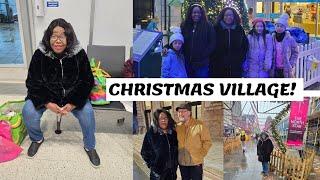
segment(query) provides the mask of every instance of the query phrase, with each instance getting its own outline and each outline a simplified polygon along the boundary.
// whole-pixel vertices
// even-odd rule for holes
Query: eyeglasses
[[[65,41],[66,40],[66,36],[64,35],[56,36],[58,35],[53,35],[49,38],[51,39],[49,40],[56,41],[59,39],[61,41]]]
[[[160,120],[168,120],[168,117],[162,117],[160,118],[158,119]]]

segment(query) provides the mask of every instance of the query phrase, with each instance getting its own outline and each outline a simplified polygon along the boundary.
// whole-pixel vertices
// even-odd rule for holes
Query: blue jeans
[[[79,121],[82,130],[83,136],[84,146],[87,150],[91,150],[95,148],[95,121],[94,112],[92,107],[89,101],[87,101],[83,108],[79,109],[73,109],[72,113]],[[32,142],[34,142],[39,141],[43,139],[43,134],[41,131],[40,124],[40,120],[43,114],[46,110],[46,108],[36,109],[35,108],[31,100],[27,100],[24,106],[22,111],[23,119],[27,128],[29,136]]]
[[[263,173],[267,174],[268,172],[269,174],[269,166],[268,162],[262,162]]]

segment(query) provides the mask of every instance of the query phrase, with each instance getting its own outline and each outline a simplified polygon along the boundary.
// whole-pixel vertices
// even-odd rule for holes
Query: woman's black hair
[[[158,132],[159,124],[159,117],[161,113],[167,114],[166,115],[168,119],[168,130],[172,130],[175,129],[175,124],[176,124],[172,117],[170,113],[164,109],[157,109],[153,114],[154,118],[153,116],[153,123],[155,127],[154,130],[153,128],[154,133]]]
[[[58,18],[58,19],[53,20],[45,31],[42,40],[43,45],[45,46],[45,50],[48,51],[52,51],[52,49],[50,43],[50,39],[53,33],[53,29],[58,26],[63,28],[65,31],[64,33],[66,37],[67,41],[67,46],[65,50],[66,53],[71,53],[69,52],[73,50],[72,49],[78,42],[76,35],[72,26],[72,25],[63,19],[62,18]]]
[[[222,9],[217,18],[216,23],[219,24],[222,20],[223,22],[224,16],[227,10],[231,10],[233,12],[234,16],[234,24],[239,25],[241,24],[241,19],[239,15],[235,9],[230,7],[224,7],[226,8]]]
[[[205,37],[202,39],[207,39],[209,23],[206,13],[205,9],[200,5],[198,4],[191,4],[188,9],[184,20],[181,24],[181,29],[183,36],[187,37],[191,37],[193,35],[191,34],[194,27],[194,23],[192,17],[192,12],[195,7],[201,8],[200,9],[201,13],[201,17],[199,22],[197,24],[197,29],[195,32],[195,36],[201,36]]]
[[[208,21],[208,20],[205,9],[200,5],[198,4],[193,4],[191,5],[190,5],[187,11],[184,23],[184,25],[193,27],[194,22],[193,24],[192,13],[194,8],[197,7],[199,8],[201,13],[200,24],[207,23]]]
[[[266,47],[266,35],[270,33],[269,32],[266,28],[265,22],[264,24],[263,22],[264,31],[263,29],[262,35],[265,47]],[[254,25],[253,26],[251,30],[250,30],[248,34],[252,35],[253,36],[259,35],[258,34],[255,29],[256,24]]]

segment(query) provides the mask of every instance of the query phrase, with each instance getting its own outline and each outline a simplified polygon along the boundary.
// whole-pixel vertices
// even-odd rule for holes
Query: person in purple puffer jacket
[[[270,76],[276,78],[294,78],[296,62],[297,61],[299,52],[298,51],[298,46],[295,40],[286,29],[288,26],[288,21],[289,17],[286,13],[280,16],[280,17],[277,21],[275,25],[276,25],[276,32],[272,34],[273,40],[273,45],[274,49],[272,66],[271,69]]]
[[[249,45],[249,49],[247,53],[247,59],[248,66],[246,70],[248,72],[246,73],[249,78],[268,78],[269,76],[269,72],[271,68],[272,60],[273,46],[272,41],[272,37],[268,32],[266,29],[266,26],[263,19],[261,18],[257,18],[252,22],[253,26],[253,29],[249,32],[248,37]]]

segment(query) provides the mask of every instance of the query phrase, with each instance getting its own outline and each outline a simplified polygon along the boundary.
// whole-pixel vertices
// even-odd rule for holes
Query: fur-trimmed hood
[[[77,54],[83,49],[82,46],[81,46],[79,41],[78,41],[70,48],[70,52],[69,53],[65,53],[65,57],[71,57]],[[43,43],[44,42],[40,41],[38,47],[39,50],[46,56],[52,58],[50,59],[54,59],[55,57],[54,52],[49,50],[47,50],[47,49]]]

